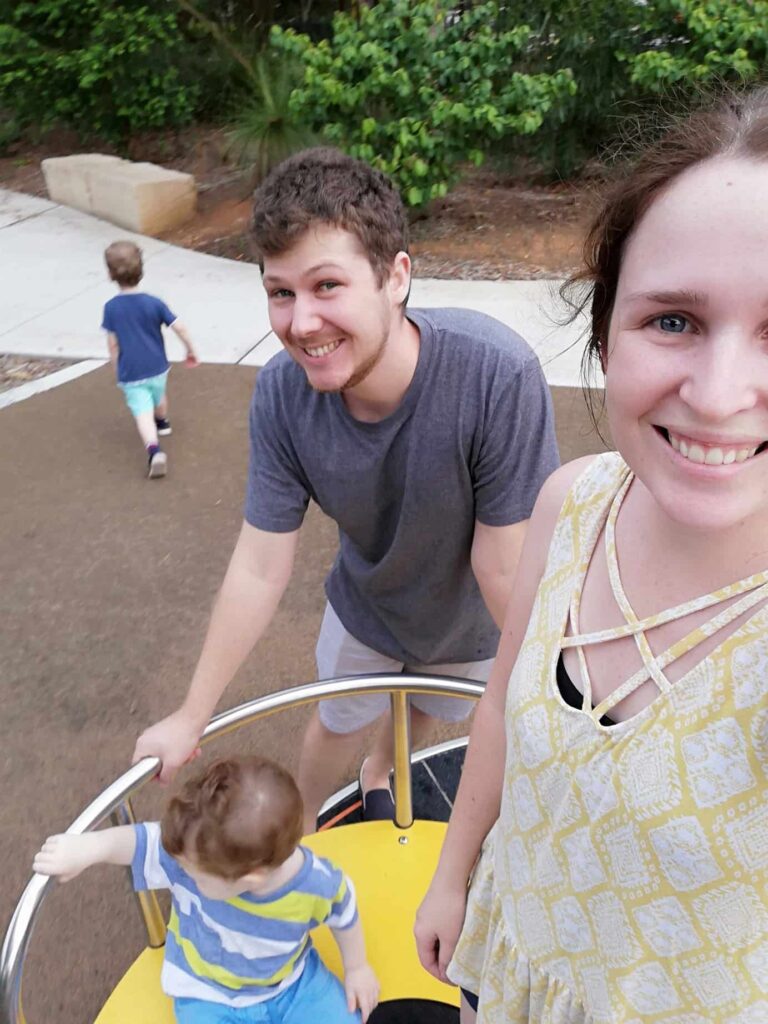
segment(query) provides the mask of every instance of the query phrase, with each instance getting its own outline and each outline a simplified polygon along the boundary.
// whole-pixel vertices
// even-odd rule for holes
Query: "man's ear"
[[[406,300],[410,291],[412,267],[409,255],[403,251],[399,251],[395,257],[391,268],[387,286],[394,305],[402,305]]]

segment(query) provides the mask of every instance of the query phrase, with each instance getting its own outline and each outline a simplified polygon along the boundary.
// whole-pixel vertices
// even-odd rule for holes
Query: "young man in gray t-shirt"
[[[526,525],[540,486],[558,463],[549,392],[536,357],[519,336],[488,316],[460,309],[405,310],[411,275],[405,212],[397,192],[383,174],[334,150],[315,148],[280,164],[256,192],[253,228],[260,254],[271,324],[286,349],[259,373],[251,408],[251,459],[243,527],[216,604],[200,659],[183,706],[139,737],[134,757],[159,755],[166,779],[191,755],[223,690],[272,618],[291,574],[299,531],[310,497],[339,524],[340,549],[325,586],[328,602],[317,648],[319,678],[405,670],[486,679],[496,647]],[[299,774],[308,831],[365,729],[388,708],[387,696],[370,695],[321,702],[304,739]],[[361,770],[364,809],[373,817],[392,813],[388,776],[392,758],[391,731],[383,728]],[[423,696],[411,699],[412,739],[418,747],[438,719],[458,721],[470,712],[468,702]]]

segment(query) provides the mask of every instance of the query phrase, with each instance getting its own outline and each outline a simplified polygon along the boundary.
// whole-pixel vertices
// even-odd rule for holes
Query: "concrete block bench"
[[[150,163],[137,163],[102,154],[80,154],[65,157],[49,158],[41,161],[50,200],[70,206],[141,234],[156,235],[182,224],[195,215],[197,194],[193,175],[167,169]]]

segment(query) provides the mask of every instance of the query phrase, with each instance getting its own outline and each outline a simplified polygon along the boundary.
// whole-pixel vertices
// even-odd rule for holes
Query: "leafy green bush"
[[[562,68],[552,73],[524,74],[515,69],[531,37],[526,25],[503,29],[497,25],[499,6],[494,0],[480,4],[456,17],[447,16],[448,4],[434,0],[381,0],[374,7],[360,6],[359,19],[340,13],[334,18],[331,38],[317,43],[291,30],[273,28],[270,41],[277,52],[293,59],[304,68],[303,83],[291,94],[292,112],[331,142],[393,176],[407,203],[415,207],[446,193],[461,161],[481,162],[489,142],[513,134],[533,135],[541,126],[546,115],[574,91],[571,72]]]
[[[577,89],[567,102],[560,105],[530,145],[513,144],[512,150],[537,160],[549,174],[568,178],[600,150],[616,132],[620,118],[629,105],[635,113],[639,94],[630,81],[626,57],[650,47],[662,29],[645,15],[643,6],[635,0],[539,0],[535,5],[526,0],[509,0],[504,9],[504,17],[510,25],[523,20],[532,28],[523,69],[533,73],[559,67],[572,67]]]
[[[181,80],[173,59],[181,51],[182,41],[172,0],[161,0],[149,6],[129,1],[105,4],[98,0],[40,0],[11,4],[0,27],[0,105],[11,109],[20,123],[46,129],[59,121],[87,133],[118,138],[137,130],[183,124],[192,119],[197,87]]]
[[[503,11],[509,25],[524,20],[532,29],[523,70],[535,73],[555,67],[572,67],[577,89],[570,102],[559,105],[538,135],[525,148],[526,155],[535,155],[550,171],[568,177],[592,157],[626,136],[628,116],[632,123],[655,122],[659,103],[684,102],[704,84],[747,81],[765,74],[768,55],[768,4],[763,0],[540,0],[533,6],[526,0],[508,0]]]
[[[631,82],[650,92],[663,93],[673,86],[684,89],[726,82],[748,82],[765,74],[768,58],[768,3],[763,0],[695,0],[656,0],[645,14],[650,23],[672,22],[674,28],[655,48],[628,58]]]

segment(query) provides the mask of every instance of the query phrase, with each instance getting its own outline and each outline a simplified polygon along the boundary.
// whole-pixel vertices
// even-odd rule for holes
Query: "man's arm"
[[[90,866],[101,863],[128,866],[133,862],[136,846],[136,834],[133,826],[120,826],[80,835],[61,834],[48,837],[34,858],[33,870],[41,874],[58,877],[62,881],[69,881]]]
[[[486,605],[499,629],[503,628],[507,608],[529,521],[525,520],[511,525],[495,527],[476,521],[471,552],[471,566]]]
[[[119,356],[119,344],[117,334],[111,331],[107,331],[107,340],[110,362],[116,367]]]
[[[291,576],[299,531],[276,533],[260,530],[244,522],[224,580],[216,600],[201,654],[187,696],[178,710],[144,732],[138,739],[133,757],[134,762],[145,756],[157,756],[163,761],[160,781],[169,781],[181,765],[195,754],[200,737],[221,695],[272,619]]]

